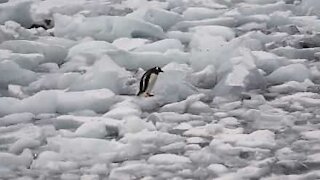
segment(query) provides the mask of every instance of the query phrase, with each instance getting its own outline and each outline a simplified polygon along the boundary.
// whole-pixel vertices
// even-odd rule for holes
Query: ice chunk
[[[120,135],[123,135],[127,133],[137,133],[144,130],[144,129],[155,130],[155,128],[152,123],[149,122],[149,123],[146,122],[140,118],[135,116],[129,116],[125,118],[124,117],[124,122],[122,126],[120,128]]]
[[[21,1],[11,1],[7,3],[0,4],[0,24],[4,24],[6,21],[10,20],[15,21],[21,24],[26,27],[32,26],[31,25],[33,21],[31,16],[30,7],[32,3],[32,1],[28,0],[23,0]]]
[[[163,40],[157,41],[153,43],[147,44],[145,44],[141,46],[134,49],[134,51],[141,52],[160,52],[165,53],[167,50],[174,49],[178,50],[183,51],[184,48],[180,41],[179,41],[175,39],[165,39]]]
[[[235,134],[231,136],[226,134],[222,134],[219,136],[218,136],[220,140],[231,143],[233,143],[238,146],[251,147],[265,148],[269,148],[271,149],[275,147],[276,146],[275,135],[274,133],[268,130],[257,130],[250,134]]]
[[[179,102],[177,102],[165,105],[166,106],[161,107],[160,112],[173,112],[182,113],[180,114],[187,112],[189,107],[194,103],[198,101],[206,95],[202,94],[196,94],[189,96],[186,100]]]
[[[173,154],[156,154],[158,155],[151,156],[148,160],[149,163],[158,164],[173,164],[180,163],[184,164],[187,163],[191,163],[190,159],[186,157]]]
[[[202,70],[198,72],[196,72],[190,75],[190,80],[192,83],[194,85],[201,88],[213,88],[217,82],[217,74],[216,69],[213,65],[209,65]]]
[[[79,156],[97,156],[101,153],[110,152],[116,152],[122,144],[118,143],[119,142],[105,140],[101,139],[87,138],[70,138],[54,137],[52,138],[48,138],[48,144],[51,145],[58,146],[59,150],[60,153],[64,156],[74,157]]]
[[[111,110],[104,114],[103,117],[108,117],[118,119],[122,119],[127,116],[140,116],[142,112],[141,111],[140,107],[134,103],[130,100],[126,100],[124,101],[123,101],[114,105],[110,108]]]
[[[34,72],[29,70],[23,69],[13,61],[5,60],[0,62],[0,87],[7,88],[8,85],[12,83],[13,84],[26,85],[36,80],[37,76]]]
[[[132,70],[140,68],[142,68],[146,70],[152,68],[156,66],[158,66],[162,67],[171,62],[184,63],[188,63],[189,61],[189,53],[186,53],[178,50],[172,49],[173,50],[169,50],[164,53],[156,52],[128,52],[124,51],[110,52],[108,54],[117,64],[128,69]]]
[[[22,151],[22,154],[18,155],[19,156],[10,153],[2,152],[0,154],[0,166],[2,166],[10,168],[24,167],[25,168],[29,167],[32,161],[33,157],[30,150],[29,149]]]
[[[28,112],[24,113],[12,114],[2,117],[1,119],[0,117],[0,126],[6,126],[22,123],[29,123],[33,121],[35,117],[35,115],[31,113],[27,113]]]
[[[302,82],[311,77],[310,72],[310,71],[305,65],[301,64],[289,64],[291,65],[284,66],[279,68],[272,73],[268,76],[265,78],[269,81],[268,82],[275,84],[281,84],[290,81],[295,81]]]
[[[135,49],[149,42],[149,40],[140,38],[121,38],[114,40],[112,43],[114,46],[120,49],[128,51]]]
[[[85,37],[90,36],[98,40],[112,41],[118,38],[123,37],[138,37],[142,38],[145,37],[164,38],[165,36],[163,30],[158,26],[145,22],[127,17],[109,16],[90,17],[86,18],[80,16],[76,17],[72,17],[61,15],[56,14],[54,17],[55,22],[55,26],[54,31],[55,35],[59,37],[66,37],[70,39],[77,39]]]
[[[139,19],[153,24],[158,25],[164,29],[165,30],[167,30],[172,26],[178,22],[182,20],[182,16],[176,13],[168,11],[163,9],[157,8],[140,8],[132,13],[127,15],[127,17]]]
[[[28,148],[32,149],[30,148],[35,148],[40,146],[41,144],[39,140],[32,139],[27,137],[23,137],[25,138],[22,138],[16,141],[15,143],[10,146],[8,152],[16,154],[20,154],[24,149]]]
[[[104,138],[107,134],[106,126],[105,123],[101,122],[86,122],[88,123],[84,123],[75,131],[75,135],[80,137],[95,138]]]
[[[39,42],[34,41],[22,40],[13,40],[9,41],[6,41],[1,44],[0,47],[1,48],[10,50],[16,53],[28,54],[32,53],[36,53],[44,55],[45,59],[45,62],[54,62],[58,64],[62,62],[65,58],[67,54],[67,50],[64,48],[60,46],[55,45],[51,45]]]
[[[175,63],[171,63],[169,64],[163,68],[164,73],[160,75],[159,76],[156,84],[155,85],[154,90],[155,94],[157,94],[162,95],[164,103],[165,102],[173,102],[178,101],[184,99],[193,94],[197,94],[197,90],[191,83],[187,81],[187,74],[189,70],[187,66],[182,64],[182,65]]]
[[[117,101],[115,97],[113,92],[107,89],[100,89],[96,90],[92,90],[75,92],[68,92],[58,91],[57,94],[57,112],[64,113],[81,110],[89,109],[93,110],[97,112],[103,112],[107,111],[110,107],[112,105]]]
[[[190,20],[188,21],[195,20],[200,20],[207,19],[216,18],[221,15],[226,11],[222,9],[221,10],[217,9],[212,9],[204,7],[189,7],[183,12],[183,16],[184,20]]]
[[[191,30],[188,31],[192,32],[196,33],[196,34],[201,36],[202,35],[216,36],[220,36],[224,38],[227,42],[228,41],[232,39],[235,38],[235,34],[233,30],[230,28],[223,26],[216,26],[212,25],[210,26],[197,26],[189,29]]]
[[[98,90],[94,90],[75,92],[67,92],[55,90],[47,91],[42,91],[30,97],[20,100],[13,98],[4,97],[0,98],[0,114],[1,116],[13,113],[30,112],[34,114],[49,113],[54,113],[58,112],[63,113],[82,110],[89,109],[93,110],[97,112],[106,112],[112,105],[119,100],[115,97],[113,92],[107,89],[100,89]]]
[[[270,73],[282,66],[288,64],[288,61],[272,53],[267,52],[263,51],[252,51],[255,61],[255,63],[259,69],[261,69],[267,73],[269,74]]]
[[[107,88],[111,90],[117,94],[126,93],[126,94],[133,90],[129,82],[133,78],[130,78],[131,74],[123,68],[118,65],[114,62],[107,56],[103,56],[97,60],[94,65],[88,68],[86,73],[81,76],[74,81],[69,87],[70,90],[87,90],[94,89]],[[106,78],[111,77],[113,78]]]
[[[11,51],[7,50],[0,50],[1,55],[0,56],[0,62],[7,59],[7,60],[11,60],[18,64],[21,68],[25,69],[32,70],[40,64],[44,62],[44,56],[41,54],[26,54],[12,53]]]

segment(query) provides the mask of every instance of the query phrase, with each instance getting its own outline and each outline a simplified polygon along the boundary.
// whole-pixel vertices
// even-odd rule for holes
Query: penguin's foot
[[[154,96],[154,94],[147,93],[148,96],[150,97]]]

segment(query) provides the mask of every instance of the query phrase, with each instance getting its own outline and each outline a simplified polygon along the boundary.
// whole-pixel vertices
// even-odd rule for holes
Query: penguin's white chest
[[[148,82],[147,88],[145,92],[146,93],[150,93],[153,88],[158,77],[158,75],[156,74],[151,74]]]

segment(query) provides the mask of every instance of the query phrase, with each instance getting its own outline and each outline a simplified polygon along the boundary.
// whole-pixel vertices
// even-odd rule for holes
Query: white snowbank
[[[160,39],[165,37],[163,30],[159,26],[153,25],[149,23],[137,20],[131,18],[114,16],[106,16],[90,17],[86,18],[81,16],[73,17],[55,14],[54,19],[55,23],[54,34],[59,37],[63,37],[71,39],[76,39],[83,38],[89,36],[97,40],[113,41],[114,40],[121,37],[149,37],[160,38]]]

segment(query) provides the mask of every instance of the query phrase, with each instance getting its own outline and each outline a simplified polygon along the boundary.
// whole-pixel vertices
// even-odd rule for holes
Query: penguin
[[[159,67],[155,67],[146,71],[143,75],[140,81],[140,89],[137,95],[137,96],[141,96],[143,95],[145,97],[154,96],[150,93],[156,81],[159,73],[163,72],[163,70]]]

